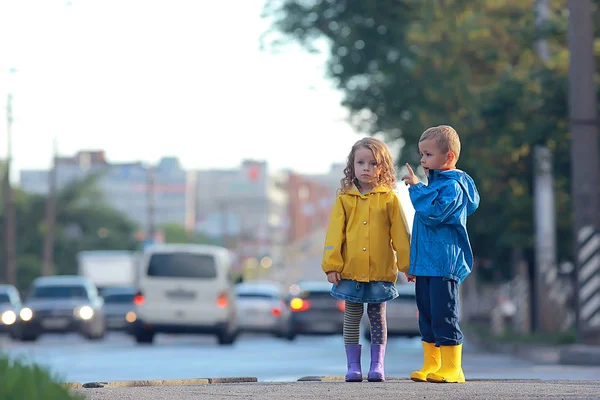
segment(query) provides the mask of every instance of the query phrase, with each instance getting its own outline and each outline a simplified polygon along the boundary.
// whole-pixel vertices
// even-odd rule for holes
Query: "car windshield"
[[[215,260],[213,256],[204,254],[182,253],[156,253],[151,256],[148,271],[148,277],[188,278],[211,279],[216,278],[217,274]]]
[[[133,303],[134,295],[132,294],[110,294],[112,295],[108,295],[104,296],[104,303],[107,304],[126,304]]]
[[[7,293],[0,293],[0,304],[6,303],[10,303],[10,299]]]
[[[70,285],[72,286],[43,286],[35,287],[29,297],[39,299],[70,298],[82,298],[87,299],[88,297],[86,289],[82,286]]]

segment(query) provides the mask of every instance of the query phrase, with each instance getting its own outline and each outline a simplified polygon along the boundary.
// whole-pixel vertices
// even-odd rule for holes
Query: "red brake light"
[[[271,311],[272,315],[276,317],[280,317],[282,313],[280,308],[273,308]]]
[[[342,300],[338,300],[337,303],[338,308],[341,312],[345,312],[345,301]]]
[[[220,308],[226,308],[228,305],[228,296],[227,292],[223,291],[224,292],[220,292],[216,301],[217,306]]]
[[[138,292],[134,297],[133,301],[134,305],[140,306],[144,304],[145,303],[145,299],[144,295],[140,292]]]
[[[290,307],[293,311],[297,312],[304,311],[308,310],[310,307],[310,303],[306,300],[304,300],[300,298],[293,298],[290,302]]]

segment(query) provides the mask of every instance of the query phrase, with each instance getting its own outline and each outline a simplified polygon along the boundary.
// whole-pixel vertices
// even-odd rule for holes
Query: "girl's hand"
[[[413,275],[407,274],[409,273],[404,273],[408,282],[416,282],[416,277]]]
[[[406,163],[406,166],[408,170],[408,173],[401,178],[407,186],[412,186],[418,184],[420,181],[408,163]]]
[[[327,281],[333,284],[338,285],[339,280],[340,282],[341,277],[340,273],[335,271],[331,271],[327,273]]]

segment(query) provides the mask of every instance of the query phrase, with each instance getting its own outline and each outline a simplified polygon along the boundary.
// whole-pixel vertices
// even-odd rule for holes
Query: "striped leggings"
[[[364,311],[364,304],[352,302],[345,300],[345,307],[343,329],[344,344],[359,344],[360,330],[360,324]],[[386,307],[386,302],[381,303],[368,303],[367,308],[367,314],[371,328],[371,344],[385,344],[387,340]]]

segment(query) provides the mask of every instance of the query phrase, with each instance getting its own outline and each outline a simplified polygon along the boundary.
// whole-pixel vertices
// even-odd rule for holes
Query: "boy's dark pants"
[[[419,313],[419,326],[423,342],[434,343],[438,346],[455,346],[463,343],[463,336],[458,323],[459,303],[459,298],[458,285],[456,281],[450,279],[439,277],[434,277],[416,276],[416,300]]]

